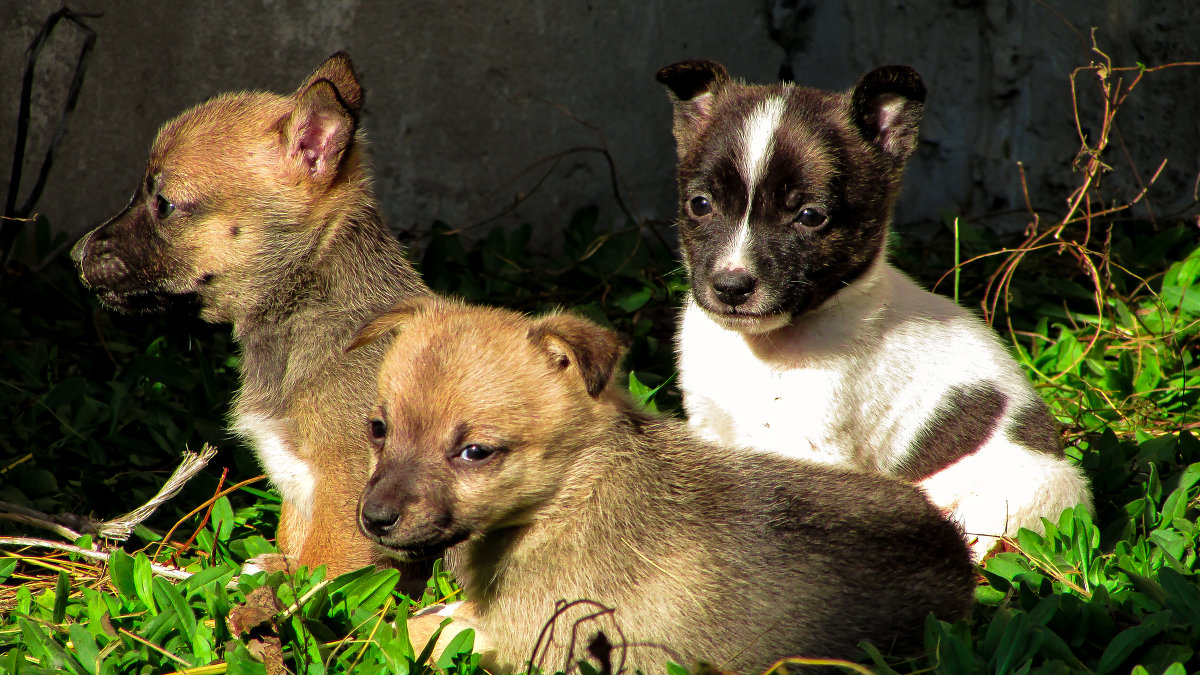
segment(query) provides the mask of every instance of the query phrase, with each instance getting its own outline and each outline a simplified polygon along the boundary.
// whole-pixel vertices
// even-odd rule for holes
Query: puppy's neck
[[[793,318],[788,324],[767,333],[741,335],[748,347],[761,361],[789,366],[795,366],[835,354],[843,354],[857,341],[870,340],[878,335],[881,329],[879,325],[892,297],[892,275],[896,273],[880,253],[867,271],[815,308]]]
[[[292,394],[321,370],[346,360],[378,357],[383,345],[347,356],[344,351],[353,333],[369,318],[392,306],[398,298],[428,291],[406,259],[400,245],[383,224],[368,193],[349,212],[336,214],[325,226],[326,235],[314,245],[313,250],[278,279],[264,281],[273,288],[249,315],[234,321],[234,337],[243,346],[241,402],[261,410],[285,409]]]

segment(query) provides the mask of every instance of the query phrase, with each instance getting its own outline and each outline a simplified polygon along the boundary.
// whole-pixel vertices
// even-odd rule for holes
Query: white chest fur
[[[680,379],[690,423],[705,436],[728,444],[744,445],[826,463],[890,473],[906,458],[906,449],[950,389],[987,380],[1014,401],[1027,401],[1036,396],[989,329],[949,300],[924,291],[891,267],[882,263],[823,306],[773,333],[748,336],[722,327],[691,302],[685,309],[678,337]]]
[[[316,480],[312,468],[296,451],[287,420],[272,418],[253,413],[236,414],[232,430],[252,445],[271,483],[281,494],[283,499],[295,507],[297,514],[306,519],[311,519]]]
[[[690,424],[706,439],[729,445],[742,445],[831,464],[846,464],[851,454],[848,447],[833,432],[846,390],[843,381],[849,366],[840,359],[831,359],[817,367],[795,368],[765,362],[756,356],[741,334],[718,325],[691,301],[685,308],[679,333],[679,362],[680,380]]]

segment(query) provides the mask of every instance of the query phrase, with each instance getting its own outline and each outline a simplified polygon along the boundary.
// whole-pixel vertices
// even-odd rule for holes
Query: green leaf
[[[69,628],[69,634],[73,647],[82,666],[90,673],[94,675],[98,672],[100,656],[98,647],[93,637],[84,627],[77,623],[72,623]]]
[[[45,644],[53,640],[40,625],[28,620],[23,615],[17,615],[16,617],[24,645],[34,657],[40,660],[47,660],[50,656]]]
[[[649,287],[645,287],[621,297],[616,302],[617,306],[623,311],[629,313],[633,313],[644,306],[650,301],[653,296],[653,289]]]
[[[183,586],[186,590],[189,598],[194,595],[204,590],[212,584],[223,586],[231,580],[240,571],[235,565],[222,564],[200,570],[183,582]]]
[[[1104,675],[1112,672],[1122,665],[1136,650],[1152,638],[1162,633],[1168,623],[1163,613],[1149,616],[1141,625],[1134,626],[1123,631],[1115,637],[1101,655],[1097,668],[1097,674]]]
[[[71,589],[69,576],[65,570],[60,570],[57,580],[55,592],[55,598],[52,616],[52,622],[55,624],[61,624],[65,619],[67,606]]]
[[[155,577],[152,582],[155,599],[160,607],[171,607],[174,611],[179,620],[180,633],[194,646],[194,637],[196,632],[197,624],[192,610],[176,587],[167,580],[161,577]]]
[[[390,595],[400,578],[400,571],[393,569],[386,569],[368,575],[357,580],[345,590],[347,605],[355,610],[360,610],[372,612],[378,609]]]
[[[2,582],[8,578],[15,570],[19,561],[15,558],[9,558],[5,559],[0,559],[0,582]]]
[[[1007,580],[1012,581],[1020,575],[1031,571],[1027,561],[1017,553],[1000,553],[985,561],[984,567],[987,571]]]
[[[109,560],[109,573],[114,585],[122,597],[129,599],[137,597],[136,585],[133,580],[134,570],[133,558],[121,549],[117,548],[112,551]]]
[[[1200,628],[1200,578],[1193,576],[1185,576],[1165,566],[1159,572],[1159,582],[1166,593],[1165,600],[1168,607],[1174,612],[1186,623]]]
[[[214,502],[210,519],[210,528],[215,535],[217,540],[223,542],[227,542],[232,532],[235,522],[233,509],[227,497],[223,496]]]
[[[449,670],[454,663],[456,659],[465,654],[469,655],[473,648],[475,632],[473,629],[465,629],[454,636],[450,641],[437,663],[438,668],[445,670]]]
[[[151,563],[144,553],[138,552],[133,560],[133,584],[138,598],[152,614],[158,614],[159,609],[154,601],[152,581],[153,577]]]
[[[55,637],[39,627],[34,627],[33,623],[22,617],[18,617],[18,623],[20,627],[25,646],[39,659],[41,666],[50,668],[46,672],[70,672],[82,675],[88,671],[69,653],[60,645]]]
[[[666,664],[667,675],[691,675],[688,669],[673,662],[669,661]]]

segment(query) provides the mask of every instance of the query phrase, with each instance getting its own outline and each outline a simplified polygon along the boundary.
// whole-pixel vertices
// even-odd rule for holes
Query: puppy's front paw
[[[242,574],[252,574],[263,571],[270,573],[280,571],[290,574],[294,574],[300,568],[297,559],[287,555],[274,553],[257,555],[246,561],[242,568]]]

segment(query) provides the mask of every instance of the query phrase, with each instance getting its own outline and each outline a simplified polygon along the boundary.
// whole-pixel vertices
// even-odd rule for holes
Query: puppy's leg
[[[978,562],[997,542],[1000,535],[1012,535],[1022,528],[1044,533],[1041,515],[1055,522],[1063,510],[1081,504],[1092,507],[1088,482],[1082,471],[1067,459],[1036,452],[998,435],[990,440],[979,451],[932,475],[919,483],[932,502],[947,511],[949,516],[962,524],[971,544],[973,558]]]
[[[373,564],[373,546],[358,529],[356,506],[359,490],[350,489],[339,481],[320,480],[314,498],[312,514],[307,531],[297,555],[300,564],[311,568],[322,563],[328,563],[328,574],[330,577]]]
[[[303,540],[308,528],[308,520],[301,515],[293,504],[286,499],[281,502],[279,525],[276,534],[276,545],[280,552],[275,554],[262,554],[246,561],[241,569],[241,574],[252,574],[263,571],[269,572],[282,571],[292,575],[299,568],[299,553],[303,546]]]

